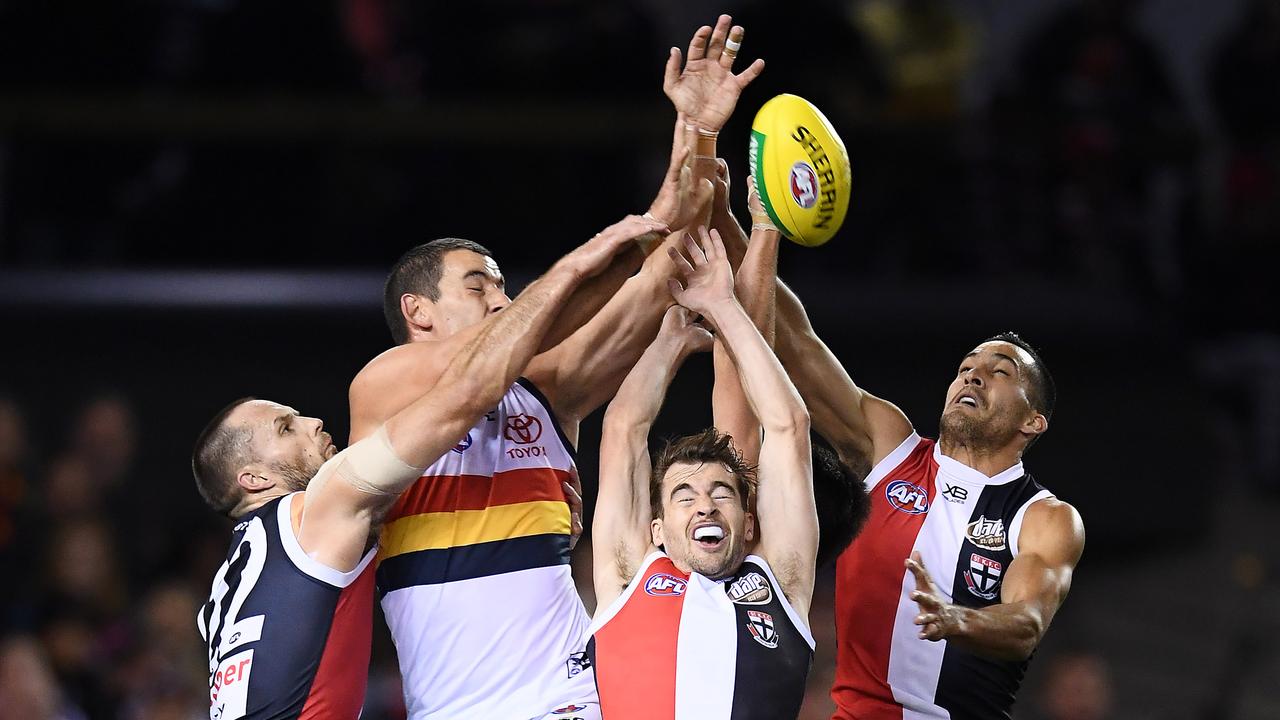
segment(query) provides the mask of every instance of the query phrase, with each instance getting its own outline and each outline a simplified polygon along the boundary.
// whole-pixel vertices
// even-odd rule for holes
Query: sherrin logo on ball
[[[826,118],[814,105],[795,95],[781,94],[762,105],[753,122],[749,151],[749,166],[765,209],[781,232],[796,243],[810,247],[824,244],[838,231],[846,216],[851,188],[851,171],[847,151],[839,136]]]

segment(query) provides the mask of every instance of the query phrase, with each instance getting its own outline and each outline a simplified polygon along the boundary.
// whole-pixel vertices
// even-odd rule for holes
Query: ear
[[[243,468],[237,476],[237,484],[248,494],[256,493],[274,487],[275,482],[258,474],[262,469],[255,466]]]
[[[748,511],[745,515],[745,540],[749,543],[753,541],[755,536],[754,529],[754,514]]]
[[[1037,412],[1032,415],[1024,424],[1021,429],[1022,433],[1029,436],[1029,440],[1047,431],[1048,427],[1048,419],[1042,414]]]
[[[660,547],[664,546],[663,523],[661,518],[654,518],[651,522],[651,541],[655,547]]]
[[[405,293],[400,298],[400,309],[403,317],[411,330],[415,328],[425,332],[430,332],[433,326],[433,322],[431,313],[435,305],[425,297],[411,293]]]

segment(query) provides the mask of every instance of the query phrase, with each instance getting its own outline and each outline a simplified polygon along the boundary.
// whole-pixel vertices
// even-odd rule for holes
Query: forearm
[[[745,394],[753,412],[767,432],[796,431],[802,423],[804,432],[808,432],[808,413],[777,358],[756,329],[740,304],[735,299],[719,302],[709,310],[711,320],[717,329],[720,337],[733,359]]]
[[[542,352],[556,346],[574,333],[594,317],[624,283],[640,267],[646,256],[637,244],[619,253],[604,271],[578,284],[566,302],[562,303],[560,311],[556,313],[537,350]]]
[[[667,390],[685,356],[685,351],[681,343],[674,338],[660,333],[656,339],[647,347],[620,386],[605,415],[604,422],[606,430],[625,431],[647,435],[649,428],[658,415]]]
[[[1003,603],[979,609],[955,606],[958,617],[958,628],[944,639],[967,651],[995,660],[1020,661],[1029,658],[1039,643],[1045,629],[1040,612],[1033,603]]]

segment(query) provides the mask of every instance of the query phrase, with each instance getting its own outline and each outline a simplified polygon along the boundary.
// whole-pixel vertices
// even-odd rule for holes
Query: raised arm
[[[658,334],[626,377],[605,413],[600,452],[599,489],[592,529],[594,583],[598,608],[607,608],[633,577],[650,546],[650,488],[651,465],[648,440],[650,430],[676,372],[690,354],[707,349],[712,341],[706,330],[693,322],[691,313],[680,307],[671,307],[665,314]]]
[[[584,280],[597,274],[638,232],[649,232],[647,222],[629,222],[630,230],[601,234],[560,260],[547,274],[530,285],[513,303],[482,326],[453,357],[439,381],[367,436],[330,460],[309,484],[298,540],[306,552],[332,568],[349,569],[357,565],[372,527],[400,493],[414,481],[425,468],[455,445],[485,412],[495,406],[537,350],[564,303]]]
[[[1018,661],[1028,659],[1039,643],[1069,591],[1073,573],[1083,551],[1085,537],[1081,517],[1071,505],[1049,497],[1034,503],[1026,511],[1019,540],[1019,553],[1010,564],[1002,581],[1001,603],[978,609],[950,604],[939,591],[916,553],[905,563],[915,577],[916,589],[910,595],[921,610],[913,622],[920,627],[919,638],[931,641],[945,640],[969,651],[992,659]]]
[[[912,427],[904,413],[894,405],[867,392],[854,383],[839,361],[816,333],[799,298],[780,279],[775,281],[776,313],[775,351],[804,400],[812,418],[813,428],[834,447],[844,462],[862,477],[910,435]],[[711,224],[723,237],[731,264],[737,266],[744,261],[749,247],[747,235],[731,212],[728,200],[728,174],[722,165],[712,206]],[[753,235],[769,223],[768,214],[752,205]]]
[[[781,234],[764,213],[753,184],[749,177],[749,204],[754,219],[758,207],[766,222],[753,222],[750,244],[736,272],[735,292],[741,304],[770,347],[774,347],[775,331],[775,294],[778,248]],[[736,367],[721,342],[717,341],[714,350],[713,425],[734,438],[734,444],[748,462],[754,464],[758,461],[760,442],[760,426],[743,393]],[[721,160],[720,184],[727,196],[727,177]],[[716,201],[720,203],[722,190],[718,188]]]
[[[670,50],[662,87],[678,112],[669,171],[650,213],[678,231],[694,223],[704,224],[713,191],[711,181],[715,173],[716,136],[735,108],[742,91],[763,69],[763,60],[757,60],[737,75],[732,69],[745,30],[732,24],[730,16],[722,15],[714,28],[702,26],[691,39],[687,60],[676,47]],[[530,368],[530,376],[549,398],[568,435],[576,441],[577,422],[612,397],[629,369],[653,337],[665,309],[671,302],[665,286],[671,269],[667,263],[646,262],[640,273],[631,279],[594,318],[556,349],[536,359]]]
[[[502,313],[498,312],[444,340],[407,343],[390,349],[370,362],[353,380],[349,393],[353,442],[369,436],[384,422],[435,386],[452,359],[473,340],[487,329]],[[581,276],[562,308],[583,302],[582,287],[587,286],[600,293],[599,277],[613,278],[619,266],[619,257],[628,257],[639,252],[637,246],[651,247],[666,231],[666,225],[660,221],[642,217],[630,216],[607,228],[562,259]],[[573,313],[558,312],[541,338],[536,350],[544,349],[554,333],[563,333],[567,323],[580,322],[584,319]]]
[[[686,242],[687,256],[672,253],[683,283],[672,280],[672,292],[677,302],[709,319],[736,364],[745,395],[764,432],[758,471],[757,517],[762,536],[759,551],[772,566],[785,594],[802,617],[807,617],[812,597],[818,532],[812,485],[808,414],[795,387],[733,293],[733,274],[718,233],[701,230],[702,245]]]

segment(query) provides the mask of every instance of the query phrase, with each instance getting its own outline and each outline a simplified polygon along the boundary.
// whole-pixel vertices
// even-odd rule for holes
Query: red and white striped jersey
[[[913,434],[872,470],[864,482],[871,497],[871,515],[857,539],[838,559],[836,592],[837,670],[832,696],[837,706],[835,718],[842,720],[916,720],[926,718],[1009,718],[1013,701],[1028,662],[991,661],[947,644],[919,639],[914,619],[921,612],[909,595],[915,588],[914,577],[903,564],[915,549],[946,600],[969,608],[999,604],[1002,576],[1018,553],[1019,532],[1028,506],[1052,495],[1025,473],[1021,462],[991,478],[941,453],[935,442]]]
[[[789,604],[765,559],[751,554],[733,576],[719,580],[681,572],[664,552],[651,552],[628,588],[594,620],[587,653],[596,673],[602,715],[605,720],[771,720],[797,717],[815,644],[806,623]]]

